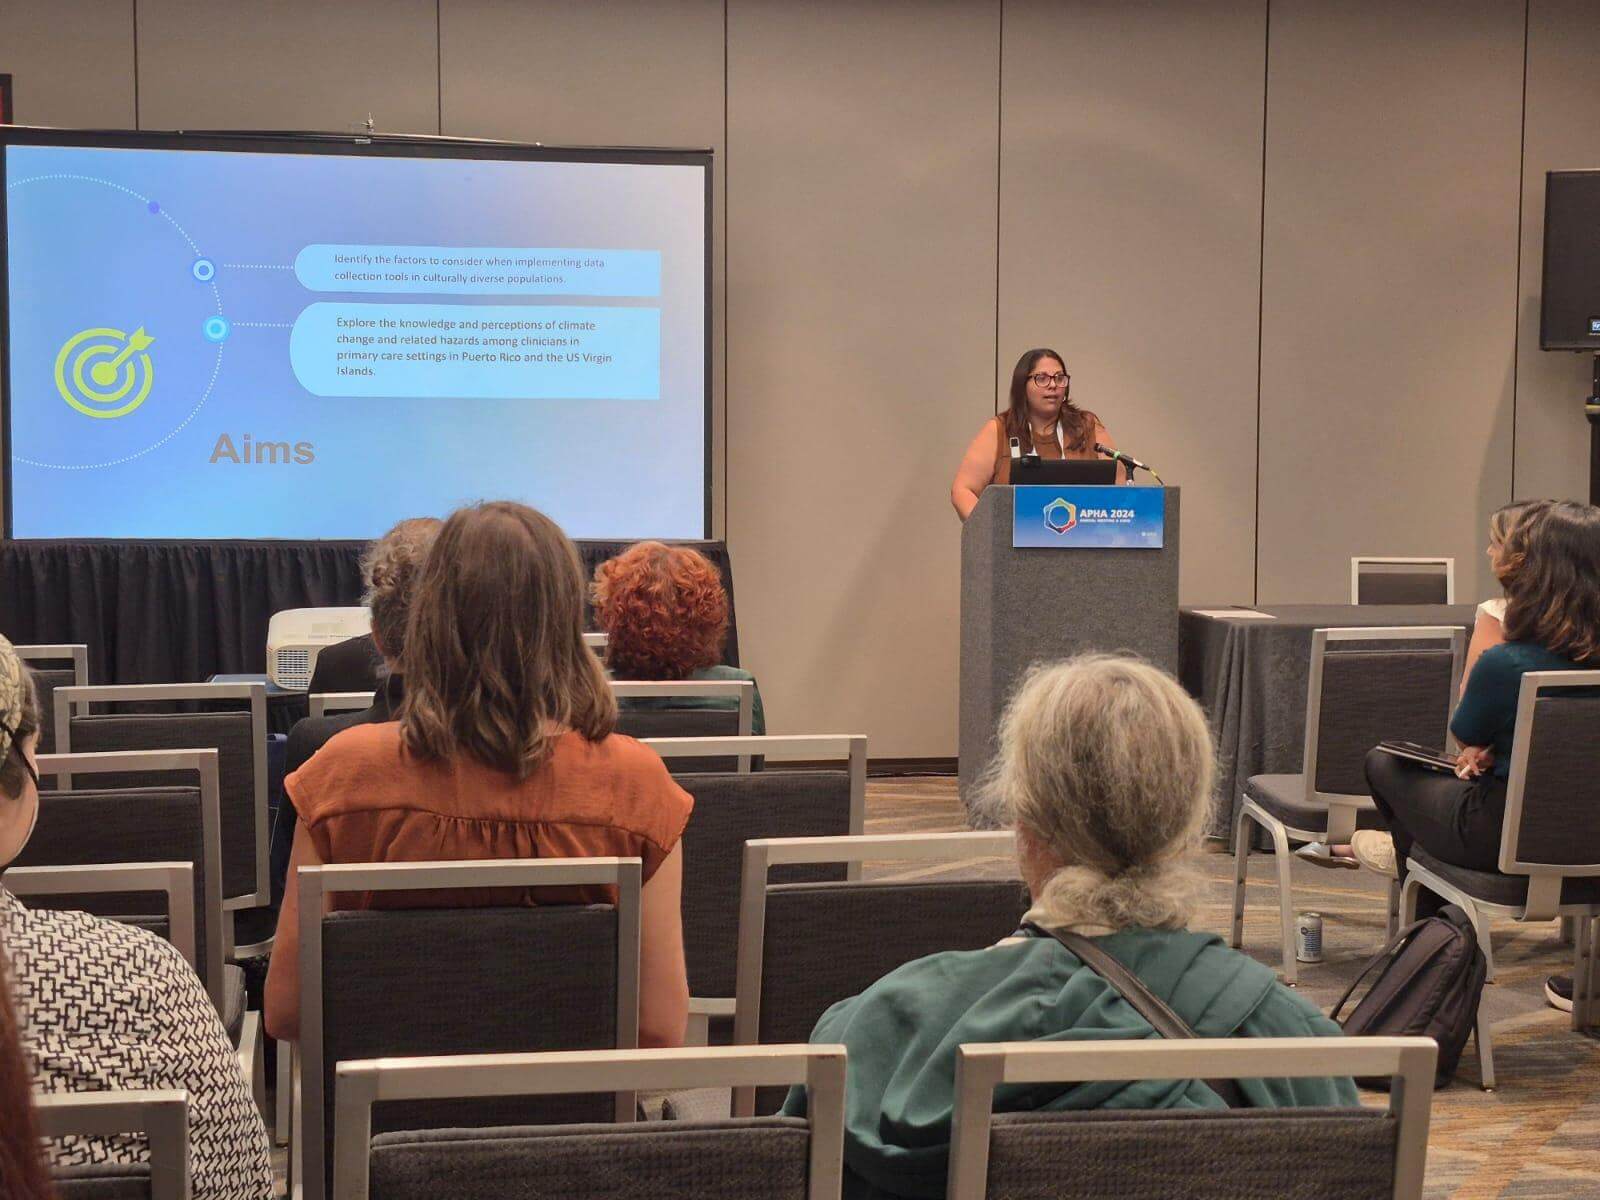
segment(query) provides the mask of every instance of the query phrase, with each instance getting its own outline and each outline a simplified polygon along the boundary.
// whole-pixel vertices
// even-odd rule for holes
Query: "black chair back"
[[[34,668],[32,673],[37,689],[40,706],[40,738],[38,746],[38,753],[54,753],[56,749],[55,736],[54,694],[57,688],[72,686],[79,682],[73,669],[45,668]]]
[[[995,1113],[990,1136],[987,1195],[1012,1200],[1097,1200],[1112,1195],[1124,1200],[1163,1200],[1176,1195],[1204,1200],[1291,1196],[1301,1200],[1366,1200],[1393,1195],[1398,1124],[1386,1111],[1353,1109],[1241,1109]],[[1325,1169],[1331,1161],[1340,1164],[1337,1172]],[[1315,1146],[1315,1155],[1298,1152]]]
[[[149,1165],[142,1163],[109,1163],[54,1168],[50,1174],[56,1200],[152,1200],[152,1184]]]
[[[1443,605],[1449,603],[1448,578],[1444,571],[1366,570],[1358,576],[1358,605]]]
[[[15,861],[15,866],[77,866],[112,863],[179,861],[193,864],[196,953],[197,964],[209,964],[208,950],[223,931],[212,928],[206,900],[206,859],[199,787],[167,786],[144,788],[90,788],[67,791],[41,789],[37,823],[27,845]],[[30,900],[30,907],[80,911],[131,922],[166,934],[166,915],[152,909],[152,896],[147,892],[49,896]],[[107,776],[83,776],[103,781]]]
[[[1582,867],[1600,862],[1600,737],[1600,699],[1590,687],[1540,695],[1533,702],[1533,714],[1523,769],[1520,814],[1515,833],[1516,855],[1523,862]]]
[[[375,1137],[371,1146],[371,1200],[434,1200],[443,1195],[459,1200],[638,1200],[684,1197],[699,1200],[744,1200],[756,1196],[778,1200],[806,1200],[810,1132],[804,1119],[768,1118],[744,1121],[501,1129],[389,1133]]]
[[[323,1064],[326,1096],[332,1097],[336,1064],[347,1059],[616,1047],[617,911],[609,905],[549,906],[530,908],[414,909],[333,912],[323,921]],[[605,1097],[451,1101],[375,1105],[373,1130],[611,1119],[614,1101]],[[324,1138],[331,1158],[332,1121]]]
[[[617,730],[637,739],[724,736],[738,735],[739,713],[735,710],[696,708],[636,708],[624,706],[620,709]],[[738,768],[737,758],[732,756],[674,759],[670,765],[673,771],[685,773],[734,772]]]
[[[734,993],[743,843],[756,838],[846,835],[858,831],[851,828],[851,780],[847,770],[811,771],[767,771],[753,774],[721,773],[675,774],[676,781],[695,798],[695,811],[683,837],[685,860],[693,866],[685,873],[681,903],[690,992],[696,997],[732,997]],[[848,871],[844,863],[774,867],[770,877],[776,882],[816,882],[844,880]],[[668,767],[701,760],[669,758]]]
[[[222,892],[224,899],[254,895],[257,890],[258,845],[257,834],[256,755],[266,755],[266,746],[256,747],[250,712],[221,712],[153,714],[73,715],[70,719],[70,744],[74,753],[125,750],[212,748],[218,750],[219,806],[221,820]],[[149,785],[155,778],[137,773],[96,776],[98,786],[125,789]]]
[[[767,890],[761,970],[758,1042],[765,1044],[806,1042],[822,1012],[838,1001],[856,995],[897,967],[936,952],[987,948],[1016,931],[1030,904],[1022,883],[1009,879],[897,883],[893,882],[769,884]],[[784,1089],[764,1088],[757,1091],[757,1113],[774,1113],[784,1098]]]
[[[1331,644],[1322,660],[1321,685],[1315,732],[1315,763],[1306,763],[1304,769],[1313,775],[1313,787],[1319,793],[1364,796],[1370,791],[1363,772],[1366,754],[1382,740],[1405,740],[1442,749],[1455,696],[1455,658],[1450,648],[1434,649],[1415,648],[1371,649],[1371,643],[1354,643],[1364,649],[1337,649]]]

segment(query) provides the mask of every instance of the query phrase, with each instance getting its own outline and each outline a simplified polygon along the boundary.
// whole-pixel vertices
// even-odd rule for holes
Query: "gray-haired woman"
[[[1212,745],[1201,710],[1172,678],[1151,665],[1125,657],[1085,656],[1033,670],[1001,719],[998,756],[986,789],[995,817],[1016,829],[1020,873],[1032,896],[1029,923],[1088,936],[1130,969],[1202,1037],[1336,1037],[1341,1031],[1308,1002],[1278,983],[1272,970],[1226,947],[1215,934],[1187,931],[1197,892],[1193,860],[1215,778]],[[1154,1037],[1155,1031],[1119,994],[1052,937],[1016,936],[984,951],[941,953],[910,963],[823,1014],[812,1040],[847,1045],[850,1062],[847,1107],[847,1196],[944,1196],[956,1050],[962,1043]],[[1192,1081],[1065,1084],[1057,1094],[1028,1089],[1028,1107],[1043,1109],[1220,1107],[1223,1102],[1204,1082]],[[1358,1104],[1351,1079],[1241,1080],[1246,1099],[1255,1107]],[[804,1092],[794,1090],[785,1112],[804,1112]],[[1018,1097],[1003,1090],[996,1095],[997,1109]]]

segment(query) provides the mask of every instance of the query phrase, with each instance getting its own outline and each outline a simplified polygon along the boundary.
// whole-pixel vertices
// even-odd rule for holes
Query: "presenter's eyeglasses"
[[[1030,375],[1029,379],[1036,385],[1042,388],[1060,386],[1070,381],[1070,376],[1065,373],[1047,373],[1041,372]]]

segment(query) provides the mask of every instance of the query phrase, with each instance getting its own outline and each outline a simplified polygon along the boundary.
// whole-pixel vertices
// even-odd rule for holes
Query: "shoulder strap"
[[[1115,990],[1165,1039],[1190,1039],[1198,1037],[1192,1028],[1125,965],[1089,939],[1073,932],[1049,930],[1028,921],[1023,928],[1037,935],[1054,938]],[[1202,1080],[1219,1096],[1230,1109],[1251,1107],[1235,1079]]]

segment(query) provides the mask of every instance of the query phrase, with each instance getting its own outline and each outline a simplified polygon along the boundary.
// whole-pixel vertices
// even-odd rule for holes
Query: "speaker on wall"
[[[1551,171],[1546,174],[1546,190],[1540,344],[1543,350],[1600,351],[1600,169]]]

